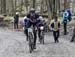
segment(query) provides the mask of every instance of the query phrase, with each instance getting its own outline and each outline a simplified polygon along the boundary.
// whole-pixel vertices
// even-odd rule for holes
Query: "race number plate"
[[[28,32],[32,32],[34,31],[30,28],[28,28]]]
[[[44,27],[42,26],[41,25],[40,30],[44,30]]]
[[[23,29],[24,30],[25,30],[24,26]]]

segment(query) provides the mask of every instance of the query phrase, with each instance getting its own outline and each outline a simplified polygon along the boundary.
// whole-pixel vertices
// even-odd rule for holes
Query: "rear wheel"
[[[44,33],[45,32],[41,31],[40,38],[40,43],[43,44],[44,44]]]

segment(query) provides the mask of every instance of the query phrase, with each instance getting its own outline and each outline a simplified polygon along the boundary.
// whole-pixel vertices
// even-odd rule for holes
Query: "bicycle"
[[[31,54],[32,52],[35,48],[34,47],[34,36],[33,29],[33,25],[29,28],[28,29],[28,34],[29,46],[29,50]],[[36,30],[37,30],[36,26],[35,29]]]
[[[39,38],[40,44],[44,44],[44,26],[40,26],[39,28],[40,32]]]

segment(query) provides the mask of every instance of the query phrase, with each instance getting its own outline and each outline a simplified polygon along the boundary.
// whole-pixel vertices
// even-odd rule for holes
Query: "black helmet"
[[[57,16],[55,16],[55,19],[57,19]]]
[[[57,21],[58,17],[56,15],[54,19],[56,20],[54,21]]]

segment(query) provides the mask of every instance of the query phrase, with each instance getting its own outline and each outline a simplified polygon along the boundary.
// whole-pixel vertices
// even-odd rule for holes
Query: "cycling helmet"
[[[20,12],[16,12],[16,15],[20,14],[18,13]]]
[[[31,7],[30,12],[34,13],[36,11],[34,10],[36,9],[32,8]]]
[[[39,16],[39,19],[43,20],[43,17],[41,16]]]

